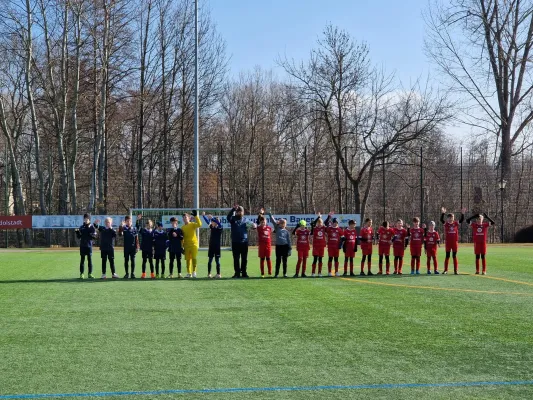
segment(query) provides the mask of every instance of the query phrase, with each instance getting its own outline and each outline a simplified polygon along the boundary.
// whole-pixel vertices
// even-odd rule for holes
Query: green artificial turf
[[[195,389],[422,383],[520,381],[533,379],[533,246],[489,246],[487,277],[474,276],[474,258],[471,247],[463,247],[459,254],[461,275],[335,278],[295,279],[260,279],[256,250],[250,249],[250,280],[206,280],[206,252],[200,252],[198,280],[78,280],[78,252],[64,250],[2,251],[0,258],[0,396],[41,393],[79,393]],[[121,397],[139,399],[351,399],[365,398],[400,399],[533,399],[533,385],[441,388],[399,388],[307,391],[140,395]],[[223,252],[222,273],[225,279],[232,275],[231,253]],[[101,276],[98,250],[94,252],[95,277]],[[116,249],[119,276],[124,274],[121,250]],[[294,255],[289,262],[289,274],[293,275],[296,261]],[[140,273],[140,254],[137,258],[137,277]],[[444,253],[441,249],[439,257],[441,271]],[[408,255],[404,272],[410,269]]]

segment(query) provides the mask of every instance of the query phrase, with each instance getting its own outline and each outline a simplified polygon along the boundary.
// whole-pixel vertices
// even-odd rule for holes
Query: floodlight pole
[[[199,96],[198,73],[198,0],[195,0],[195,54],[194,91],[195,95],[194,112],[194,168],[193,207],[196,211],[200,208],[199,199]],[[196,234],[199,235],[199,229]]]

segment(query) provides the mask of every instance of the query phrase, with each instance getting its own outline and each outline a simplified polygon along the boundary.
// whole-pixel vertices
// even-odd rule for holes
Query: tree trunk
[[[45,199],[44,180],[41,165],[40,137],[37,125],[37,118],[34,100],[32,81],[33,49],[32,27],[33,23],[32,18],[32,8],[29,0],[26,0],[27,32],[25,70],[25,77],[26,91],[28,99],[28,105],[30,110],[31,124],[34,142],[35,164],[35,168],[38,180],[39,203],[41,215],[47,215],[47,209]]]

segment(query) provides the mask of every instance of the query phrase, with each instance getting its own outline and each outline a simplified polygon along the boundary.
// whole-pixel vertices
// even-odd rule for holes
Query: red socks
[[[264,275],[264,259],[260,259],[260,269],[261,275]]]

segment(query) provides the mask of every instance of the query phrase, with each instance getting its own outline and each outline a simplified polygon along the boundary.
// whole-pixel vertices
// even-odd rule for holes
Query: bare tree
[[[509,179],[511,174],[512,157],[524,151],[533,144],[525,135],[529,125],[533,120],[533,109],[531,105],[533,93],[532,67],[530,62],[533,43],[533,1],[507,0],[453,0],[451,1],[434,1],[429,7],[425,17],[429,33],[425,47],[429,56],[446,76],[448,85],[467,100],[462,120],[482,132],[493,132],[497,141],[499,162],[501,169],[501,179]]]
[[[279,62],[293,79],[291,86],[299,98],[312,104],[311,111],[324,126],[333,148],[335,156],[335,178],[339,195],[339,209],[342,210],[340,168],[351,183],[353,190],[355,211],[364,215],[376,162],[403,150],[409,143],[426,135],[450,118],[450,111],[445,96],[433,93],[430,88],[422,88],[418,83],[407,90],[393,90],[393,76],[387,74],[370,63],[368,46],[364,43],[360,44],[353,40],[348,33],[330,25],[325,28],[323,39],[319,40],[317,48],[311,52],[309,61],[298,63],[286,59]],[[348,161],[348,152],[352,156],[357,155],[363,162],[354,170]]]

